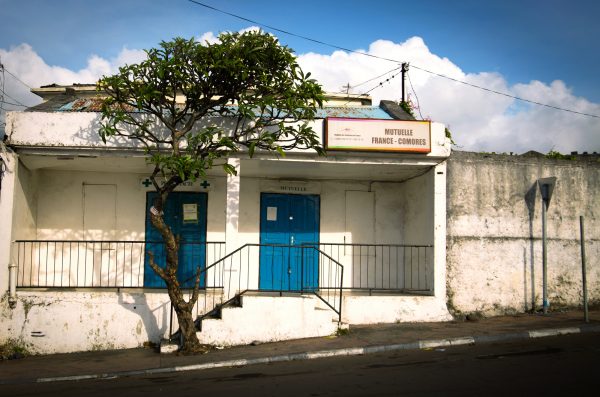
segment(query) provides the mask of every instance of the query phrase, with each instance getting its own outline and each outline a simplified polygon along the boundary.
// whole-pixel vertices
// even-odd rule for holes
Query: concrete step
[[[201,331],[197,333],[199,339],[201,343],[226,346],[268,342],[301,338],[327,336],[335,333],[338,327],[337,314],[330,309],[325,309],[321,301],[313,295],[275,296],[244,295],[242,307],[225,306],[221,311],[221,319],[207,318],[202,320]]]

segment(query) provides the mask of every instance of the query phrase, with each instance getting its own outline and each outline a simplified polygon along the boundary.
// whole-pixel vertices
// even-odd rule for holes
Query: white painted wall
[[[87,112],[23,112],[11,111],[6,114],[6,133],[11,143],[24,146],[73,147],[100,148],[113,147],[133,147],[142,148],[141,143],[123,138],[111,138],[106,144],[102,142],[97,132],[100,126],[101,117],[99,113]],[[446,157],[450,155],[451,146],[450,141],[446,138],[443,124],[432,122],[431,127],[431,136],[432,148],[431,152],[420,157]],[[321,140],[323,136],[324,120],[319,119],[309,123]],[[208,123],[228,128],[233,124],[230,120],[217,118],[211,118]],[[156,131],[162,130],[157,126]]]
[[[448,312],[444,298],[432,296],[409,296],[377,295],[369,296],[348,294],[344,296],[343,303],[342,321],[351,324],[369,324],[403,322],[422,322],[449,321],[453,318]]]
[[[592,162],[457,152],[449,159],[448,196],[448,301],[451,308],[458,315],[474,312],[480,312],[487,315],[522,312],[541,307],[542,288],[541,198],[536,182],[538,178],[557,176],[557,182],[547,214],[548,246],[548,286],[550,309],[582,305],[581,266],[579,235],[579,215],[585,216],[586,228],[586,247],[588,266],[588,294],[591,302],[600,303],[600,164]]]
[[[28,346],[32,352],[43,354],[140,347],[147,341],[156,343],[169,334],[170,304],[167,292],[143,292],[139,290],[90,290],[84,291],[62,290],[45,291],[39,290],[19,290],[17,308],[9,309],[5,298],[0,301],[0,340],[7,338],[19,339]],[[201,294],[198,305],[203,306],[205,297]],[[174,329],[178,328],[175,322]]]
[[[242,299],[242,307],[227,307],[222,310],[222,319],[203,319],[202,324],[202,331],[197,333],[199,340],[203,343],[226,346],[249,344],[256,341],[263,343],[292,339],[329,336],[334,334],[338,326],[337,315],[323,304],[318,298],[311,295],[275,297],[245,295]]]
[[[6,167],[6,171],[3,177],[2,184],[2,188],[0,191],[0,281],[0,290],[3,294],[9,288],[9,272],[8,268],[10,260],[10,249],[13,230],[14,205],[15,191],[18,189],[17,184],[18,167],[17,158],[15,154],[11,152],[0,151],[0,154]]]
[[[13,239],[32,239],[36,238],[37,219],[37,172],[28,170],[20,161],[18,164],[18,177],[16,180],[14,205],[12,229],[13,231]]]

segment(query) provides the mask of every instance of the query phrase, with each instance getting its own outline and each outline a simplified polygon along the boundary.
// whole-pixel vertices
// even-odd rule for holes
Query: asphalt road
[[[487,344],[418,351],[403,351],[371,355],[313,360],[168,374],[153,376],[127,377],[103,380],[36,384],[0,385],[0,396],[43,396],[47,395],[74,396],[237,396],[463,396],[565,396],[598,395],[600,388],[600,334],[579,334],[508,343]]]

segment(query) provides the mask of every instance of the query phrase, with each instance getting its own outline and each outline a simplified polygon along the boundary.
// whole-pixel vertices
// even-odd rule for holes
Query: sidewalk
[[[348,334],[336,337],[313,338],[261,344],[256,346],[242,346],[212,351],[203,355],[186,356],[174,354],[159,354],[153,349],[136,349],[33,356],[22,359],[0,361],[0,384],[14,383],[75,380],[170,372],[255,364],[260,363],[318,358],[322,357],[373,353],[382,351],[425,348],[430,347],[480,343],[582,332],[600,332],[600,311],[591,311],[589,324],[584,323],[582,311],[554,312],[547,315],[529,314],[497,317],[475,321],[436,323],[407,323],[351,326]]]

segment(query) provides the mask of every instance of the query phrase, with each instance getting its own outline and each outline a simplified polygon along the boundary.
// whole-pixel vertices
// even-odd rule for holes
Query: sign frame
[[[379,152],[398,153],[413,153],[426,154],[432,152],[431,125],[431,121],[364,118],[328,117],[324,121],[324,146],[327,151]],[[362,132],[358,134],[355,132],[354,138],[349,138],[358,142],[355,146],[351,144],[347,145],[336,145],[330,146],[332,140],[330,136],[333,129],[330,123],[340,122],[345,123],[349,122],[359,124],[366,126],[366,123],[381,123],[381,136],[373,136],[373,132],[364,136]],[[422,129],[422,125],[426,125],[427,132],[419,131],[419,135],[413,139],[426,140],[425,144],[415,147],[411,147],[401,143],[396,143],[404,136],[411,136],[414,132],[412,127],[417,125]],[[382,138],[387,142],[395,141],[392,143],[368,143],[369,138],[373,140]],[[389,135],[384,135],[386,129],[395,131]],[[385,123],[394,128],[385,128]]]

